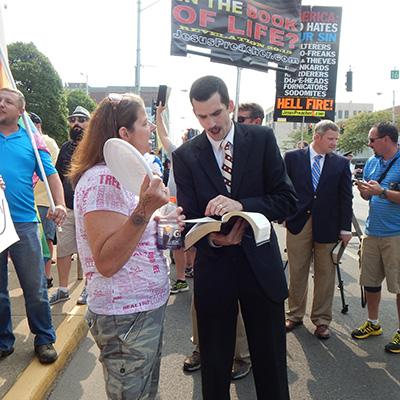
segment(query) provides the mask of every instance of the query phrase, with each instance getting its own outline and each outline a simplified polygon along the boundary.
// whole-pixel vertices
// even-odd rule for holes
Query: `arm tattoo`
[[[146,198],[138,202],[138,204],[134,211],[130,217],[131,220],[134,225],[144,225],[148,223],[150,219],[151,218],[146,217],[145,206],[146,202]]]

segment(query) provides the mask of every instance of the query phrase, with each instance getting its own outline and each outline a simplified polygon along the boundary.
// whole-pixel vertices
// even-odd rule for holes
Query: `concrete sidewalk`
[[[71,297],[69,301],[57,304],[52,307],[53,323],[56,329],[57,337],[55,347],[59,355],[58,361],[49,365],[41,365],[34,354],[33,336],[30,331],[26,317],[24,299],[13,265],[9,263],[9,288],[11,300],[13,329],[16,337],[15,350],[12,355],[0,361],[0,399],[9,400],[42,399],[63,367],[69,359],[80,342],[87,332],[87,328],[84,318],[87,306],[76,306],[76,301],[84,286],[84,280],[77,280],[76,255],[72,265],[69,284]],[[52,271],[54,282],[58,283],[56,266],[54,264]],[[54,287],[49,290],[49,296],[53,291]]]

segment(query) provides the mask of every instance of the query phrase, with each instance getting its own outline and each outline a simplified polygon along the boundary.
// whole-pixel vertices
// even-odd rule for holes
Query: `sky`
[[[137,0],[131,0],[27,0],[7,0],[3,11],[4,27],[7,44],[18,41],[32,42],[48,57],[64,82],[85,82],[87,75],[89,86],[134,85],[137,41]],[[396,104],[400,104],[400,80],[390,80],[390,70],[400,67],[399,21],[400,0],[382,0],[378,2],[367,0],[303,0],[302,5],[343,7],[336,95],[336,102],[359,102],[374,103],[375,110],[392,107],[394,89],[397,99]],[[235,100],[237,71],[236,67],[212,63],[205,57],[196,56],[180,57],[170,56],[170,0],[141,0],[141,86],[155,86],[166,84],[172,88],[169,104],[171,134],[177,143],[185,127],[200,128],[193,115],[188,97],[188,90],[192,82],[202,75],[213,74],[223,78],[228,86],[231,98]],[[275,92],[275,72],[262,73],[245,69],[241,73],[239,102],[257,102],[267,109],[274,104]],[[345,92],[345,75],[350,66],[353,72],[353,92]]]

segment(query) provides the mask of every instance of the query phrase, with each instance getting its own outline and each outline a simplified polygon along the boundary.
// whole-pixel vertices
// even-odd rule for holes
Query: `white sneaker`
[[[49,302],[50,305],[54,305],[54,304],[66,301],[70,299],[69,292],[65,292],[59,289],[57,289],[57,291],[50,297]]]

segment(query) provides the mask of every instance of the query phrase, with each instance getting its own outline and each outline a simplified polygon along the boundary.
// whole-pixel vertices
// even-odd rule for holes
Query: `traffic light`
[[[313,130],[313,126],[311,122],[308,126],[308,134],[311,135]]]
[[[346,91],[351,92],[352,90],[352,85],[353,73],[350,69],[346,74]]]

